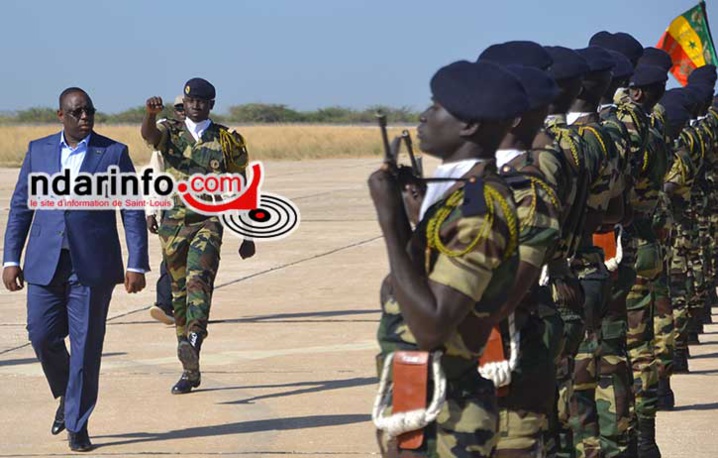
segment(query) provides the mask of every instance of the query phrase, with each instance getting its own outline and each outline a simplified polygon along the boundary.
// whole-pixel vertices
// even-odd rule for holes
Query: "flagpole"
[[[701,0],[699,3],[703,12],[703,15],[705,19],[706,29],[708,34],[708,38],[710,39],[712,47],[712,49],[716,50],[715,43],[713,39],[712,34],[709,23],[706,4],[704,0]],[[713,62],[714,65],[718,65],[718,62]]]

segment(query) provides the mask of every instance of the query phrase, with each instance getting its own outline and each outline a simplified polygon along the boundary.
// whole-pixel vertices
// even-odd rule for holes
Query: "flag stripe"
[[[700,67],[706,64],[703,52],[703,47],[701,38],[692,25],[684,16],[680,16],[671,23],[668,29],[668,33],[678,44],[696,67]]]
[[[671,70],[671,72],[681,85],[685,86],[687,83],[687,78],[688,76],[696,66],[683,49],[668,32],[664,33],[664,34],[656,47],[665,51],[669,54],[674,64]]]

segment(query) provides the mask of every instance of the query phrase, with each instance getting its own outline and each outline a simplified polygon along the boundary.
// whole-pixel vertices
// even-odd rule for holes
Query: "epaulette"
[[[484,186],[485,184],[483,179],[479,177],[476,177],[467,182],[464,187],[464,198],[461,210],[464,217],[480,216],[486,214],[487,210]]]
[[[513,189],[524,189],[530,187],[531,181],[527,174],[518,171],[512,166],[508,164],[504,164],[500,169],[500,174],[501,178],[505,181],[507,185]]]

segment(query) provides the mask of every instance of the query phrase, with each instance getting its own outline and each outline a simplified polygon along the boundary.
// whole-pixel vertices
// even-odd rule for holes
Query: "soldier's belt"
[[[438,351],[433,353],[423,352],[398,351],[387,356],[384,362],[379,388],[372,413],[372,418],[376,428],[383,431],[391,438],[397,437],[400,449],[415,449],[420,447],[423,441],[423,428],[436,420],[445,401],[447,381],[441,366],[442,353]],[[426,407],[429,376],[429,365],[431,365],[431,373],[433,380],[434,390],[431,402]],[[391,403],[389,399],[393,399],[392,415],[384,416],[385,412]],[[394,383],[389,385],[390,367]]]

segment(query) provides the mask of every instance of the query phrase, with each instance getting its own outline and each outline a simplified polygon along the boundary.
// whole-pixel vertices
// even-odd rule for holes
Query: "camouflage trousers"
[[[664,261],[664,266],[663,270],[654,284],[655,302],[654,329],[655,343],[654,341],[655,354],[657,359],[659,379],[668,377],[672,374],[673,358],[675,344],[675,333],[673,312],[669,284],[669,275],[670,257]]]
[[[538,307],[538,311],[527,316],[520,317],[517,310],[517,324],[522,321],[521,330],[520,353],[516,368],[512,374],[512,381],[508,388],[508,394],[498,398],[499,412],[499,428],[497,448],[494,458],[523,458],[544,457],[544,437],[548,424],[548,418],[555,405],[555,383],[556,365],[560,351],[560,341],[563,331],[563,325],[557,312],[550,302],[551,298],[547,288],[538,288],[530,294],[530,299],[543,299],[544,304]]]
[[[689,236],[691,241],[688,256],[689,267],[692,273],[693,287],[693,294],[688,298],[689,320],[689,332],[692,331],[691,326],[695,320],[702,315],[706,300],[708,287],[706,273],[707,266],[704,265],[704,253],[703,246],[710,242],[707,241],[708,222],[705,213],[704,203],[702,199],[694,197],[691,203],[692,207],[688,213],[695,223],[689,227]]]
[[[446,401],[442,407],[437,420],[424,428],[424,440],[421,446],[414,450],[400,450],[395,439],[389,439],[385,433],[378,431],[377,436],[382,457],[387,458],[487,458],[492,457],[496,447],[498,420],[499,416],[494,383],[481,377],[475,368],[457,379],[451,379],[448,372]]]
[[[663,269],[663,255],[660,246],[650,234],[637,238],[638,246],[636,266],[637,279],[627,298],[628,328],[627,344],[634,377],[635,410],[637,418],[654,418],[657,406],[658,382],[658,367],[654,345],[654,329],[653,320],[656,304],[655,284]]]
[[[203,219],[193,213],[185,218],[181,213],[176,217],[169,216],[163,219],[159,231],[164,260],[172,280],[172,302],[176,324],[176,331],[178,338],[186,337],[188,333],[195,332],[206,337],[215,277],[219,266],[221,245],[224,228],[218,218],[212,217]]]
[[[689,315],[688,304],[688,298],[693,296],[693,276],[692,271],[689,267],[689,254],[692,244],[690,233],[691,222],[687,220],[678,223],[674,229],[674,236],[672,240],[672,254],[670,262],[670,295],[673,312],[674,328],[674,349],[683,350],[687,349]]]
[[[635,268],[637,247],[635,239],[625,232],[622,237],[623,257],[613,277],[611,292],[606,311],[601,321],[601,340],[599,350],[598,373],[598,385],[596,389],[596,404],[600,437],[601,450],[606,457],[619,456],[627,450],[629,441],[631,418],[633,406],[633,375],[628,359],[628,351],[626,347],[626,339],[628,328],[628,315],[626,309],[626,299],[636,281],[636,272]]]
[[[596,390],[599,378],[599,352],[601,337],[601,317],[605,315],[605,311],[611,289],[611,284],[609,274],[604,264],[604,257],[602,248],[594,247],[590,248],[582,248],[574,261],[574,264],[584,292],[585,331],[575,358],[573,394],[570,399],[570,421],[577,458],[597,458],[601,456],[598,410],[596,400]]]

